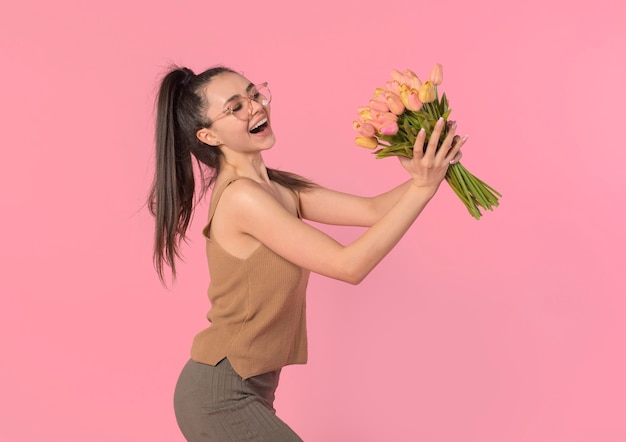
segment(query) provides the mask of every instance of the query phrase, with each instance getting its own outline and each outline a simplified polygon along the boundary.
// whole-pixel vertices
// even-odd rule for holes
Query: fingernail
[[[423,135],[421,136],[425,135],[425,129],[423,128],[421,128],[418,135]]]
[[[463,143],[464,143],[468,140],[469,136],[470,135],[465,135],[462,139]]]
[[[437,122],[437,126],[439,127],[443,127],[442,126],[444,122],[444,120],[441,116]]]

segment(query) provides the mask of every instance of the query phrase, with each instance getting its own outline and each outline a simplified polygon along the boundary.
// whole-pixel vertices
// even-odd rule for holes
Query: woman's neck
[[[225,158],[221,168],[223,172],[227,172],[239,176],[248,178],[261,183],[270,184],[270,181],[267,170],[262,157],[260,154],[256,153],[255,155],[231,155]]]

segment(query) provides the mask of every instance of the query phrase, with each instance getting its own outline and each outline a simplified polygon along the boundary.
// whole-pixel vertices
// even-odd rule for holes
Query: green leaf
[[[441,112],[442,114],[446,112],[448,108],[448,102],[446,94],[444,93],[441,100],[440,105]]]

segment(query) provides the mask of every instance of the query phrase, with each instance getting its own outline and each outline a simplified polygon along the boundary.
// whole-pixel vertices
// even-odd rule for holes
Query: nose
[[[248,109],[250,117],[251,115],[256,113],[261,109],[263,108],[263,105],[259,102],[255,100],[248,97],[248,102],[249,104]]]

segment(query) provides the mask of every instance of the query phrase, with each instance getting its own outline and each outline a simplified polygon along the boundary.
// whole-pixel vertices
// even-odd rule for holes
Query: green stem
[[[460,184],[461,190],[471,201],[470,206],[469,204],[468,209],[472,215],[477,219],[482,215],[476,206],[475,202],[475,198],[472,198],[472,193],[468,190],[458,167],[456,167],[458,163],[450,166],[448,170],[452,169],[452,173],[456,174]]]

